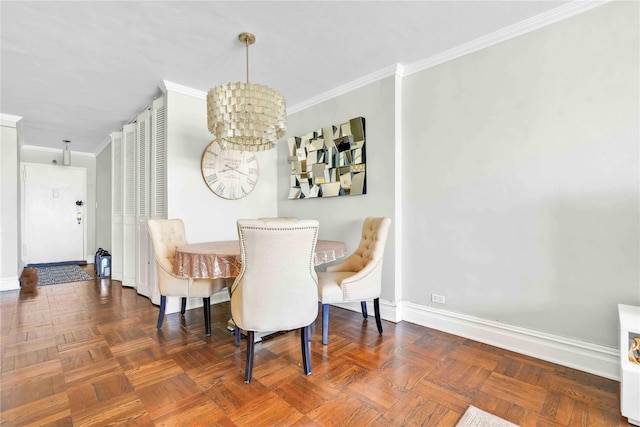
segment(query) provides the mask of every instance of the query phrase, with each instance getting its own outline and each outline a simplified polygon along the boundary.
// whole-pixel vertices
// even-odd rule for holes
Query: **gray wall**
[[[617,303],[640,305],[638,102],[638,2],[614,2],[550,26],[407,77],[403,82],[403,182],[405,299],[413,303],[428,305],[431,292],[446,295],[446,305],[439,308],[617,348]]]
[[[401,86],[395,87],[393,77],[377,82],[296,113],[288,118],[288,136],[304,134],[329,124],[338,124],[358,115],[366,118],[368,195],[327,199],[288,200],[289,172],[284,144],[279,148],[278,215],[320,218],[321,238],[346,240],[351,251],[357,243],[359,226],[364,215],[387,215],[399,225],[386,250],[382,299],[395,302],[401,311],[404,303],[434,308],[614,348],[618,347],[617,303],[640,305],[639,109],[638,2],[614,2],[496,45],[402,78]],[[446,297],[446,305],[430,303],[432,292]],[[395,126],[401,126],[401,139],[394,139]],[[401,154],[400,167],[393,166],[396,153]]]
[[[361,116],[365,118],[367,191],[366,195],[308,199],[288,199],[290,184],[290,166],[287,162],[287,142],[280,142],[278,149],[279,160],[278,175],[278,215],[286,217],[313,218],[320,221],[319,239],[340,240],[346,242],[349,253],[355,250],[360,240],[363,219],[368,216],[387,216],[394,220],[395,133],[394,110],[395,79],[390,77],[289,116],[287,123],[287,137],[303,135],[329,125],[339,125],[353,118]],[[394,259],[395,255],[395,234],[392,227],[387,241],[383,273],[383,288],[381,298],[387,301],[395,301]]]

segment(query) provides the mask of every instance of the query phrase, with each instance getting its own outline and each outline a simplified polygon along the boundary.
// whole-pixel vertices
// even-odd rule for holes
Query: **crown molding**
[[[192,88],[182,85],[165,80],[164,79],[159,87],[162,92],[165,93],[168,91],[179,93],[197,98],[205,100],[208,93],[203,91]]]
[[[94,156],[96,157],[99,155],[110,145],[111,141],[111,135],[107,137],[106,137],[98,147],[95,152]]]
[[[346,93],[365,86],[390,76],[397,75],[401,77],[404,75],[404,67],[400,64],[393,64],[345,84],[318,95],[307,100],[287,108],[287,115],[293,114]]]
[[[0,120],[4,120],[14,122],[16,123],[20,121],[24,117],[20,116],[12,115],[8,114],[0,113]]]
[[[316,96],[286,109],[288,114],[293,114],[381,79],[394,75],[401,78],[469,54],[544,27],[582,13],[612,1],[613,0],[575,0],[571,2],[531,18],[496,31],[487,35],[411,64],[404,65],[398,64],[390,66]]]
[[[611,0],[575,0],[571,2],[553,9],[541,14],[486,35],[415,63],[411,64],[406,67],[406,76],[475,52],[528,33],[571,17],[610,2]]]

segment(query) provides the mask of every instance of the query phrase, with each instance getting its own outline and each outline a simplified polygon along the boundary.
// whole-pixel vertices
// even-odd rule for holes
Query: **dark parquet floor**
[[[95,426],[118,425],[161,426],[249,425],[346,426],[454,426],[470,404],[522,426],[611,426],[628,425],[619,413],[619,383],[613,381],[406,322],[395,324],[383,320],[384,335],[378,336],[373,318],[365,321],[360,314],[332,307],[329,346],[321,345],[321,322],[317,320],[312,337],[312,375],[307,377],[302,370],[298,332],[283,333],[256,345],[252,384],[243,383],[246,341],[238,349],[226,327],[229,316],[229,303],[212,306],[212,337],[205,337],[202,309],[189,310],[183,318],[178,314],[168,315],[161,331],[155,328],[159,308],[118,282],[104,279],[40,287],[33,296],[14,291],[0,293],[1,378],[0,387],[0,423],[4,426]]]

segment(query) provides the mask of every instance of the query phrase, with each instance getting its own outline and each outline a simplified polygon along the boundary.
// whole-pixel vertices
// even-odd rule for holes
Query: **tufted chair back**
[[[366,217],[363,224],[361,238],[358,248],[346,259],[338,264],[327,267],[326,272],[345,272],[358,273],[345,278],[342,282],[342,301],[359,301],[379,297],[381,290],[381,277],[384,251],[391,220],[385,217]],[[359,286],[349,286],[350,283],[360,282]]]
[[[278,331],[294,329],[309,325],[317,316],[317,278],[314,265],[314,254],[318,230],[318,220],[263,219],[261,220],[238,220],[237,224],[241,250],[242,268],[231,289],[231,308],[234,320],[241,329],[256,331]]]
[[[354,262],[359,264],[358,272],[373,262],[382,261],[390,222],[390,218],[375,218],[369,217],[364,220],[360,242],[358,247],[353,254]]]
[[[148,221],[148,226],[152,241],[155,253],[155,257],[157,261],[165,270],[172,271],[176,249],[176,247],[187,244],[185,233],[185,227],[182,219],[169,219],[163,220],[153,219]]]
[[[341,262],[326,268],[325,272],[318,272],[318,298],[321,302],[323,307],[323,344],[328,344],[328,328],[329,304],[360,301],[364,318],[368,317],[366,301],[373,299],[377,327],[380,334],[382,334],[382,328],[379,304],[379,298],[381,293],[383,257],[386,240],[391,222],[390,218],[382,217],[366,217],[363,224],[361,239],[358,247],[351,255]]]
[[[173,267],[176,247],[187,244],[185,236],[185,227],[182,219],[150,219],[147,224],[153,245],[156,261],[158,268],[158,284],[161,295],[178,296],[190,297],[190,284],[188,279],[180,278],[176,278],[173,273]]]

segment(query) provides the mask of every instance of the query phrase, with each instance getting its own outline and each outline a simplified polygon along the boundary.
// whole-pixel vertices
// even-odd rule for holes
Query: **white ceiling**
[[[409,66],[564,5],[567,1],[448,1],[148,1],[49,1],[1,1],[0,6],[1,50],[0,55],[1,81],[0,114],[22,116],[22,144],[62,150],[62,139],[70,139],[72,151],[97,154],[110,132],[119,130],[157,95],[163,80],[203,91],[222,83],[245,80],[245,49],[236,36],[243,31],[253,32],[258,40],[250,49],[250,81],[275,88],[284,95],[290,108],[368,75],[397,64]]]

